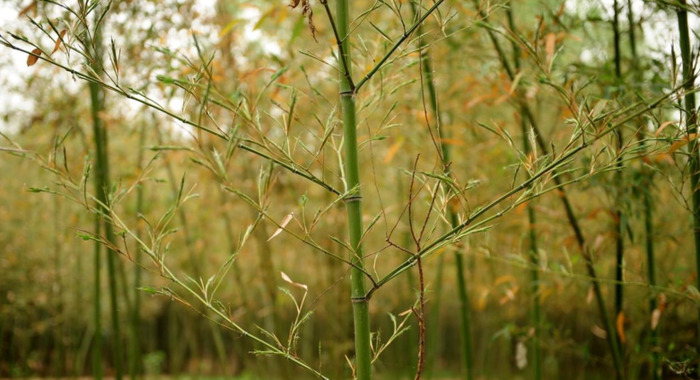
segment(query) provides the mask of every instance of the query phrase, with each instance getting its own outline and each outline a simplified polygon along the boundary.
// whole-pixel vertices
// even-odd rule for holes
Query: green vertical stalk
[[[592,255],[570,201],[557,171],[553,171],[552,178],[559,191],[559,197],[565,210],[567,219],[574,233],[578,245],[585,263],[586,269],[592,285],[601,320],[607,332],[607,340],[613,360],[617,380],[625,379],[624,368],[619,343],[615,335],[615,327],[613,321],[609,316],[594,264]],[[517,90],[517,100],[534,133],[537,145],[544,154],[550,154],[549,146],[544,140],[540,131],[537,121],[521,90]],[[505,72],[511,81],[515,81],[515,74],[493,30],[487,27],[485,29],[498,55]],[[479,6],[478,0],[473,0],[474,4],[483,20],[488,23],[489,17]]]
[[[136,379],[141,370],[140,327],[140,307],[141,281],[142,273],[140,267],[136,264],[133,284],[134,294],[134,298],[133,307],[131,311],[131,333],[132,335],[129,350],[130,379]],[[137,164],[139,171],[143,170],[143,165],[146,136],[146,127],[147,123],[143,122],[140,128],[139,137],[139,150],[137,158]],[[143,214],[144,204],[144,194],[143,187],[140,183],[137,188],[136,211],[137,216]],[[135,262],[139,264],[141,257],[141,249],[137,248],[135,255]],[[137,236],[140,240],[143,233],[142,228],[137,227]]]
[[[57,377],[65,376],[66,368],[65,364],[66,360],[66,354],[65,349],[68,342],[65,341],[66,324],[63,291],[63,283],[61,280],[61,266],[62,268],[61,256],[62,246],[59,231],[63,230],[58,226],[59,222],[60,204],[57,197],[53,197],[53,204],[52,221],[54,229],[53,244],[54,242],[54,265],[55,285],[56,283],[54,298],[56,302],[55,306],[54,341],[57,346],[53,374]]]
[[[455,255],[458,287],[458,295],[460,306],[460,320],[462,328],[461,340],[462,344],[462,359],[466,368],[466,379],[471,380],[474,378],[473,362],[473,353],[471,349],[471,317],[469,311],[469,299],[467,289],[466,279],[464,275],[465,270],[463,256],[457,252]],[[453,225],[456,221],[456,217],[450,217],[450,221]]]
[[[684,109],[686,124],[686,128],[690,141],[688,145],[689,149],[689,165],[691,181],[693,224],[695,247],[696,273],[700,273],[700,155],[697,140],[689,137],[697,132],[697,113],[695,99],[695,94],[691,92],[694,88],[695,75],[692,71],[692,55],[690,47],[690,36],[688,24],[687,5],[686,0],[680,0],[680,5],[677,11],[677,15],[680,38],[680,43],[682,63],[683,86],[685,91],[684,102]],[[700,304],[698,304],[698,311],[696,352],[700,353]],[[700,276],[697,276],[697,285],[700,289]],[[698,371],[700,371],[700,364],[698,364]]]
[[[632,0],[627,0],[628,15],[629,35],[629,40],[631,52],[633,58],[632,65],[634,66],[636,62],[637,55],[636,38],[636,24],[634,18],[634,14],[632,8]]]
[[[653,197],[651,192],[653,181],[652,182],[653,171],[646,167],[642,167],[642,174],[643,182],[641,187],[643,214],[645,247],[647,262],[647,270],[648,282],[651,289],[649,300],[649,320],[652,320],[653,314],[657,307],[656,291],[655,256],[653,217]],[[659,349],[660,339],[658,326],[652,326],[650,334],[650,344],[652,348],[652,362],[651,364],[652,380],[661,380],[662,374],[660,355]],[[638,77],[638,69],[636,63],[638,58],[636,44],[636,24],[632,7],[631,0],[627,0],[627,8],[629,41],[632,58],[631,66],[635,77]],[[640,132],[638,136],[643,156],[646,154],[645,136]]]
[[[350,80],[352,73],[352,58],[350,46],[349,23],[349,0],[337,0],[336,17],[337,31],[340,38],[340,57],[342,74],[340,80],[340,96],[344,135],[343,146],[345,155],[344,161],[347,186],[350,193],[345,200],[346,204],[350,244],[353,250],[352,262],[355,266],[351,270],[351,297],[353,309],[355,344],[355,357],[356,375],[358,380],[371,380],[371,357],[369,309],[369,300],[366,296],[366,289],[364,275],[363,249],[361,239],[363,227],[362,222],[362,199],[360,185],[357,136],[356,131],[357,126],[356,119],[355,90]]]
[[[622,194],[624,188],[623,183],[623,164],[622,160],[623,140],[623,126],[619,126],[615,131],[617,146],[617,157],[615,165],[616,170],[614,175],[615,181],[615,216],[614,220],[615,234],[616,259],[615,274],[615,314],[618,319],[623,312],[624,286],[623,288],[624,248],[624,242],[623,219],[622,205],[624,200]],[[614,9],[613,26],[614,57],[615,77],[615,88],[614,93],[618,93],[622,84],[620,39],[621,35],[620,31],[619,20],[620,7],[617,0],[615,0],[613,5]],[[616,330],[616,336],[622,349],[622,343],[620,332]]]
[[[462,362],[466,370],[466,380],[472,380],[474,377],[473,353],[472,346],[470,307],[463,259],[463,255],[459,252],[455,252],[455,259],[456,263],[455,267],[458,284],[458,296],[460,304],[460,313]],[[436,124],[436,135],[441,144],[440,146],[443,164],[443,169],[446,175],[450,177],[450,170],[451,154],[449,145],[444,142],[442,130],[442,123],[433,73],[432,65],[425,40],[422,38],[423,32],[421,23],[417,29],[417,33],[419,40],[419,48],[422,72],[424,79],[425,85],[428,91],[430,107],[435,116]],[[456,227],[459,223],[454,209],[450,207],[448,210],[448,217],[452,228]],[[415,3],[411,2],[412,9],[414,14],[414,19],[418,19],[418,9]]]
[[[645,229],[645,248],[647,257],[648,279],[649,284],[652,290],[650,295],[649,302],[650,316],[652,316],[657,307],[656,293],[655,289],[656,285],[655,262],[653,224],[653,200],[650,191],[652,171],[644,167],[644,179],[649,182],[644,184],[644,189],[642,194],[643,200],[644,223]],[[652,357],[652,380],[661,380],[661,372],[659,346],[660,343],[658,326],[652,326],[651,335]]]
[[[532,266],[530,273],[531,277],[530,282],[530,288],[532,295],[532,300],[531,317],[534,328],[534,333],[532,345],[533,359],[533,378],[536,380],[541,380],[543,375],[542,365],[541,342],[542,317],[539,284],[539,259],[537,239],[536,215],[534,207],[530,201],[527,205],[528,227],[528,249],[530,262]],[[529,156],[533,150],[530,139],[528,138],[529,132],[522,104],[520,121],[523,143],[524,155]],[[521,51],[517,43],[513,40],[512,44],[514,65],[516,70],[521,71],[520,57]],[[509,26],[510,30],[515,30],[515,23],[513,15],[513,5],[510,0],[506,9]]]
[[[103,215],[102,222],[106,238],[114,246],[118,246],[113,233],[113,226],[103,217],[110,214],[109,205],[109,192],[111,187],[109,176],[108,144],[107,131],[99,114],[105,109],[104,100],[104,91],[98,83],[90,82],[89,88],[91,103],[91,115],[93,123],[93,135],[95,146],[95,176],[96,198],[101,203],[98,207]],[[111,311],[111,317],[114,340],[113,344],[115,375],[116,380],[122,380],[122,362],[120,338],[120,326],[118,314],[118,308],[116,274],[115,252],[107,248],[107,257],[109,292]],[[89,43],[92,47],[93,59],[89,62],[94,72],[98,73],[102,71],[102,44],[101,31],[98,26],[93,38]]]
[[[94,331],[92,375],[96,380],[101,380],[103,372],[102,365],[102,335],[101,312],[101,265],[101,250],[102,246],[99,242],[95,242],[94,251],[94,270],[93,274],[94,278],[93,299],[93,320],[95,332]],[[99,215],[95,215],[94,230],[96,235],[99,235],[101,231],[101,224]]]

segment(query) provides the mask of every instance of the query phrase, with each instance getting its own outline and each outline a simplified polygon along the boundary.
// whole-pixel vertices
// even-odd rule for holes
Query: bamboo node
[[[358,303],[368,303],[369,298],[367,296],[364,296],[360,297],[351,297],[351,300],[353,304]]]
[[[361,202],[362,198],[362,196],[360,195],[353,195],[345,198],[344,201],[346,203],[357,202]]]

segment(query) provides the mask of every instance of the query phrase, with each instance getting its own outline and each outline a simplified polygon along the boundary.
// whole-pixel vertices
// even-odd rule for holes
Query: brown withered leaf
[[[33,66],[38,61],[39,57],[42,53],[40,49],[36,49],[32,50],[27,59],[27,66]]]
[[[36,0],[35,0],[25,7],[19,12],[19,17],[26,15],[30,12],[33,12],[36,17],[37,9],[37,5],[38,1]]]
[[[289,222],[293,219],[294,213],[292,212],[288,214],[280,224],[278,229],[267,239],[267,243],[268,242],[280,234],[284,229]]]
[[[626,338],[624,326],[625,320],[625,316],[623,311],[622,311],[617,315],[616,322],[616,327],[620,342],[624,344],[626,342]]]
[[[291,0],[291,3],[288,5],[292,8],[297,8],[301,4],[302,11],[302,15],[308,19],[309,27],[313,38],[317,42],[316,35],[317,30],[313,22],[313,11],[309,0]]]
[[[60,47],[62,41],[67,32],[68,31],[64,29],[59,33],[59,37],[56,39],[54,48],[51,54],[55,53]]]

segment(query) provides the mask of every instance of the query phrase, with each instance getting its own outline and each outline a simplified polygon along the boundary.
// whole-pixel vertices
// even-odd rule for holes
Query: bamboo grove
[[[28,99],[32,107],[5,106],[1,148],[6,187],[0,189],[3,251],[0,262],[0,376],[151,378],[158,374],[222,375],[249,378],[383,379],[388,378],[608,378],[625,379],[697,378],[700,374],[700,152],[697,140],[698,5],[684,0],[536,1],[365,0],[217,1],[42,1],[4,5],[17,16],[1,33],[0,79],[13,99]]]

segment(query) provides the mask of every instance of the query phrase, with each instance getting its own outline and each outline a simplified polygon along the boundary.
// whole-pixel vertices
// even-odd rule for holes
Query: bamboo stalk
[[[657,306],[656,292],[654,290],[656,286],[654,230],[653,221],[653,196],[651,192],[653,181],[652,179],[653,171],[646,167],[642,167],[642,174],[643,182],[641,187],[642,193],[642,199],[643,215],[645,247],[647,263],[647,276],[649,285],[651,289],[649,300],[649,321],[653,320],[653,316]],[[659,349],[660,339],[658,326],[651,326],[650,339],[652,358],[651,368],[652,380],[661,380],[662,372]],[[627,0],[627,8],[629,41],[632,58],[631,66],[635,77],[638,77],[636,38],[636,34],[635,30],[636,26],[635,19],[632,7],[632,0]],[[638,137],[642,150],[642,154],[646,154],[646,149],[645,138],[640,130]]]
[[[694,90],[695,74],[692,68],[692,63],[693,59],[690,47],[690,36],[686,6],[686,0],[680,0],[680,5],[677,9],[677,16],[680,39],[680,47],[681,51],[683,86],[685,91],[684,100],[684,114],[686,122],[686,130],[690,141],[688,145],[692,200],[693,226],[695,246],[696,273],[700,273],[700,158],[700,150],[697,140],[691,137],[697,132],[697,114]],[[700,353],[700,303],[697,305],[698,317],[696,335],[696,350]],[[700,288],[700,276],[697,276],[697,281],[696,287]],[[696,370],[700,371],[700,361]]]
[[[100,218],[104,229],[106,238],[112,246],[117,246],[113,231],[113,226],[103,217],[110,214],[109,205],[109,194],[111,187],[109,176],[108,140],[107,132],[100,114],[105,108],[104,100],[105,92],[98,83],[91,81],[89,87],[91,102],[91,116],[93,123],[93,138],[95,146],[95,177],[96,196],[101,214]],[[117,253],[107,248],[107,262],[110,306],[112,326],[114,338],[113,346],[115,373],[115,380],[122,380],[122,355],[120,339],[120,324],[118,312],[117,286],[115,257]],[[102,37],[101,30],[98,26],[94,32],[92,39],[88,41],[86,48],[91,49],[92,59],[88,63],[96,73],[102,72],[103,61],[102,56]],[[95,276],[98,283],[95,290],[99,293],[99,277]],[[96,265],[100,265],[97,258]],[[96,335],[101,334],[98,329]]]
[[[649,183],[644,185],[644,189],[642,194],[645,232],[645,247],[647,259],[647,268],[648,281],[651,289],[652,289],[649,300],[649,306],[650,320],[652,320],[654,313],[657,308],[656,292],[654,290],[656,286],[655,261],[653,223],[653,199],[650,191],[652,171],[644,168],[644,177]],[[660,343],[658,326],[651,326],[652,365],[652,380],[661,380],[661,372],[659,346]]]
[[[530,286],[531,293],[533,298],[532,302],[531,317],[534,328],[534,333],[532,346],[533,356],[533,378],[536,380],[541,380],[543,375],[541,347],[542,313],[541,308],[539,282],[539,263],[540,261],[538,252],[536,215],[534,207],[530,201],[527,204],[528,228],[528,249],[530,262],[532,266],[530,273],[531,277]],[[521,114],[520,121],[524,152],[527,157],[532,153],[534,147],[532,146],[531,141],[528,137],[529,133],[527,123],[524,117],[523,106],[521,105]],[[513,53],[513,60],[516,70],[521,71],[520,55],[521,53],[520,47],[513,41],[512,45]],[[506,9],[509,27],[512,31],[516,29],[513,14],[513,5],[510,0]]]
[[[133,283],[134,299],[131,317],[131,338],[129,354],[129,367],[131,379],[136,379],[141,370],[142,362],[141,364],[140,333],[140,301],[142,273],[140,266],[136,265],[134,269],[135,270]],[[137,166],[139,170],[143,170],[144,162],[144,154],[146,138],[146,127],[147,123],[143,122],[140,128],[139,137],[139,149],[137,159]],[[143,214],[144,204],[144,196],[143,185],[137,186],[136,212],[137,216]],[[141,249],[137,247],[134,258],[136,263],[140,263],[141,256]],[[140,240],[143,233],[143,229],[137,226],[137,235]]]
[[[344,160],[346,179],[348,189],[351,193],[345,200],[347,211],[350,244],[353,250],[352,261],[354,265],[351,271],[351,297],[353,308],[355,345],[355,371],[357,380],[371,380],[371,355],[369,309],[369,299],[366,295],[366,288],[363,270],[364,268],[362,238],[362,199],[360,185],[358,150],[356,131],[357,125],[356,120],[355,89],[352,85],[350,79],[352,75],[352,56],[350,47],[349,18],[350,11],[349,0],[337,0],[336,5],[336,19],[337,31],[340,37],[339,43],[340,47],[339,59],[345,63],[341,67],[342,74],[340,78],[340,96],[344,135],[343,145],[345,155]]]
[[[93,292],[93,311],[94,335],[93,347],[92,366],[92,375],[96,380],[101,380],[103,372],[102,365],[102,335],[101,312],[101,280],[102,276],[101,271],[101,250],[102,246],[99,242],[95,242],[94,251],[94,262],[93,279],[94,283]],[[100,235],[101,229],[100,216],[95,214],[94,229],[96,235]]]
[[[623,183],[623,160],[622,153],[624,141],[623,132],[623,127],[621,124],[615,131],[617,146],[617,156],[615,166],[615,194],[614,219],[616,259],[615,272],[615,312],[616,318],[624,318],[623,310],[624,298],[624,278],[623,274],[624,264],[624,230],[622,205],[624,200],[622,193],[624,188]],[[616,86],[615,93],[619,92],[619,88],[623,83],[621,68],[621,55],[620,40],[621,36],[619,22],[620,7],[617,0],[613,4],[614,9],[613,18],[614,65],[615,69],[615,82]],[[616,334],[621,350],[623,349],[623,344],[621,336],[621,332],[616,330]]]
[[[90,90],[93,107],[93,126],[96,149],[96,154],[95,183],[97,190],[97,199],[100,203],[101,212],[105,214],[109,214],[108,203],[108,192],[111,187],[109,177],[107,155],[106,149],[107,139],[106,131],[98,113],[104,109],[102,99],[103,93],[99,85],[91,83]],[[120,333],[120,326],[118,314],[118,308],[116,274],[115,256],[117,253],[107,248],[108,253],[107,258],[109,293],[111,311],[112,327],[115,339],[113,343],[115,372],[115,379],[120,380],[122,376]],[[102,218],[106,239],[116,246],[116,242],[114,238],[112,225]]]
[[[54,259],[54,272],[55,280],[54,297],[56,302],[54,311],[56,320],[54,324],[54,340],[57,345],[55,363],[53,364],[54,370],[54,376],[58,377],[65,376],[66,372],[66,347],[68,343],[65,338],[65,333],[68,326],[65,322],[66,319],[63,292],[63,283],[61,279],[61,273],[62,263],[61,259],[62,247],[59,231],[61,231],[59,224],[60,205],[58,198],[54,198],[53,203],[52,222],[54,229],[53,237]]]

